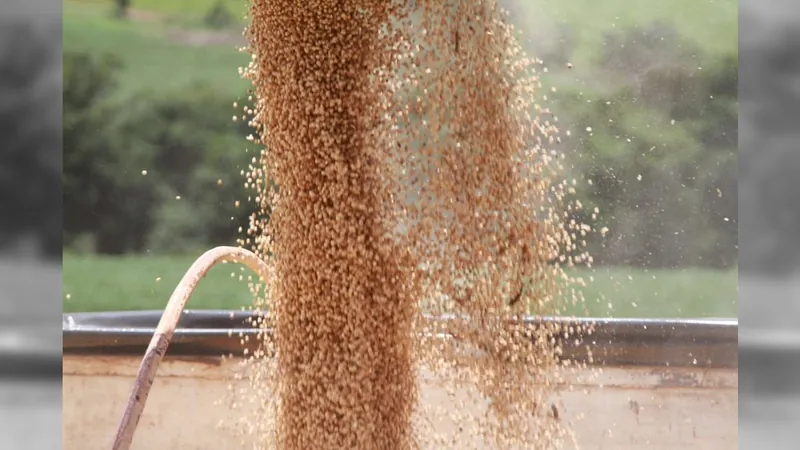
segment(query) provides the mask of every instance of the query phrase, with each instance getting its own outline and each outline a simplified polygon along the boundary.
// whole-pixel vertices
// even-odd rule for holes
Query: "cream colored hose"
[[[144,408],[150,389],[153,385],[158,367],[167,349],[189,298],[201,280],[213,266],[222,261],[240,263],[257,273],[262,281],[267,281],[268,268],[264,262],[252,252],[241,248],[231,247],[217,247],[206,252],[193,263],[173,292],[142,360],[133,389],[117,432],[112,450],[129,450],[135,431]]]

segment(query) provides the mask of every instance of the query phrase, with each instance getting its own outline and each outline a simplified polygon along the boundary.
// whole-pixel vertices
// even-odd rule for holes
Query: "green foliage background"
[[[548,27],[538,26],[526,2],[511,2],[521,32],[544,39],[529,43],[529,52],[543,57],[550,67],[542,82],[558,89],[547,93],[549,106],[558,113],[562,129],[571,134],[558,149],[566,153],[570,177],[578,180],[579,194],[587,212],[574,218],[587,221],[595,205],[601,212],[596,226],[610,229],[605,238],[595,237],[588,244],[597,264],[643,267],[734,267],[737,263],[737,218],[738,60],[736,42],[736,4],[718,6],[720,23],[702,30],[703,21],[693,28],[677,24],[675,17],[688,12],[641,8],[604,27],[567,7],[536,20],[555,18]],[[236,208],[233,201],[247,199],[240,173],[255,155],[245,139],[250,132],[244,123],[231,121],[233,102],[246,97],[246,86],[235,74],[247,57],[223,45],[200,48],[170,40],[178,14],[162,1],[164,20],[135,23],[111,18],[91,3],[65,3],[64,106],[64,240],[70,250],[114,254],[145,252],[182,253],[234,241],[237,227],[246,223],[247,207]],[[223,16],[224,2],[217,1],[185,15],[195,17]],[[242,11],[228,5],[233,18]]]
[[[202,85],[178,89],[166,96],[151,92],[120,101],[110,99],[121,66],[116,58],[92,56],[84,53],[65,53],[65,122],[64,139],[65,245],[79,250],[110,254],[141,252],[151,247],[177,253],[191,251],[214,244],[229,244],[236,239],[236,226],[247,219],[246,208],[235,208],[235,201],[247,197],[238,171],[249,159],[244,149],[245,137],[249,131],[246,124],[231,122],[231,101]]]

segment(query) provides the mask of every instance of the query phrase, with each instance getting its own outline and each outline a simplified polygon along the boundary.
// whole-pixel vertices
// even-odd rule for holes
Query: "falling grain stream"
[[[244,110],[256,132],[255,144],[260,151],[246,176],[257,210],[241,243],[255,254],[260,281],[251,283],[255,309],[270,311],[254,325],[268,330],[248,362],[253,369],[246,395],[260,407],[245,419],[245,432],[257,436],[260,447],[284,450],[405,450],[419,447],[456,448],[477,437],[493,448],[557,448],[572,436],[568,424],[559,420],[547,396],[571,371],[587,368],[561,357],[556,335],[570,340],[592,329],[589,323],[542,322],[534,327],[515,319],[525,314],[559,314],[566,302],[580,303],[580,281],[569,278],[563,268],[592,262],[581,250],[593,226],[567,219],[582,206],[570,198],[575,186],[559,177],[560,157],[551,147],[558,141],[557,118],[539,102],[538,62],[522,53],[496,1],[410,2],[309,0],[301,7],[289,0],[252,0],[247,35],[252,62],[243,72],[252,83],[254,96]],[[484,399],[485,410],[465,409],[443,415],[420,402],[418,376],[432,372],[452,399],[467,389]],[[445,419],[460,424],[449,436],[435,433],[431,424]],[[172,333],[160,328],[153,345],[159,360]],[[422,312],[455,313],[449,321],[419,320]],[[145,361],[141,371],[150,383],[156,370]],[[145,405],[135,392],[131,403]],[[121,434],[129,444],[132,431]],[[168,316],[177,321],[174,308]]]

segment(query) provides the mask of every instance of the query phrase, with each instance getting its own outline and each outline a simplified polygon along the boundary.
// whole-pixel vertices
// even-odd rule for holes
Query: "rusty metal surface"
[[[685,366],[738,368],[738,322],[733,320],[595,319],[583,319],[544,317],[540,318],[528,317],[521,320],[533,326],[546,322],[558,322],[566,324],[590,322],[595,324],[593,333],[577,340],[573,337],[562,341],[565,357],[589,362],[587,349],[591,351],[592,361],[596,364],[614,365]],[[134,312],[83,313],[63,315],[63,348],[65,354],[141,354],[146,347],[161,315],[161,311],[140,311]],[[248,325],[252,313],[225,311],[190,311],[184,312],[169,350],[169,356],[241,354],[244,348],[255,349],[257,330]],[[448,321],[449,317],[428,317],[436,321]],[[241,341],[244,335],[250,335],[249,342],[242,346]]]

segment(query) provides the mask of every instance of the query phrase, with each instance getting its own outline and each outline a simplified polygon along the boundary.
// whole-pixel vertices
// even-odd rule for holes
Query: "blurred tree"
[[[196,249],[200,246],[230,244],[236,241],[238,225],[246,226],[248,214],[252,207],[246,200],[249,193],[243,187],[244,180],[241,174],[256,153],[249,155],[245,148],[245,137],[252,132],[245,121],[231,122],[233,111],[230,100],[211,89],[200,85],[177,92],[167,98],[160,95],[143,95],[135,102],[128,106],[123,135],[128,136],[128,144],[153,157],[147,180],[158,187],[158,207],[153,210],[152,229],[148,232],[147,245],[151,248],[177,252]],[[238,199],[240,207],[235,206]]]
[[[67,53],[65,57],[65,121],[64,140],[65,150],[64,191],[67,210],[64,225],[67,244],[74,243],[87,234],[92,235],[95,251],[114,254],[156,248],[165,252],[187,251],[214,244],[231,244],[236,241],[238,224],[246,224],[249,208],[240,173],[251,159],[243,149],[245,136],[251,132],[245,122],[231,123],[231,102],[208,88],[197,86],[167,95],[144,92],[122,105],[110,101],[119,65],[116,58]]]
[[[620,35],[609,36],[607,50],[598,56],[600,70],[614,75],[599,78],[615,80],[613,85],[594,94],[574,93],[557,108],[578,135],[577,148],[568,155],[574,175],[585,180],[581,195],[585,204],[601,209],[599,228],[609,227],[608,239],[591,241],[590,249],[597,263],[668,267],[691,265],[725,267],[736,264],[738,256],[737,241],[738,193],[737,187],[738,93],[738,57],[734,55],[715,57],[703,54],[689,43],[682,42],[671,28],[657,23],[648,28],[634,28]],[[587,221],[591,206],[580,218]]]
[[[142,233],[146,233],[150,225],[148,213],[155,203],[155,188],[142,180],[140,170],[150,165],[150,155],[130,146],[127,137],[122,134],[124,119],[121,109],[110,100],[116,86],[116,77],[121,67],[119,60],[112,56],[93,56],[88,54],[67,52],[64,56],[64,166],[63,183],[65,212],[64,219],[64,238],[66,246],[84,234],[92,234],[96,251],[107,253],[121,253],[133,249],[140,249],[145,245]]]
[[[222,29],[231,27],[238,23],[236,16],[232,13],[224,0],[217,0],[205,14],[203,21],[206,26],[213,29]]]
[[[117,17],[121,19],[127,19],[128,15],[132,1],[133,0],[115,0],[116,7],[115,12]]]

